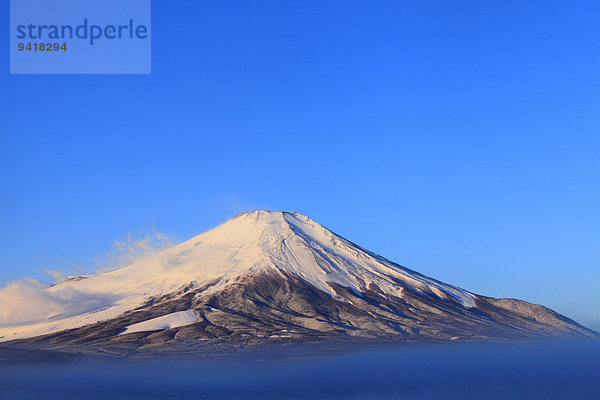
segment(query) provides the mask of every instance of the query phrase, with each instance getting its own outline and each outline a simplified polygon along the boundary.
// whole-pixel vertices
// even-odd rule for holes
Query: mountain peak
[[[255,225],[263,225],[269,228],[274,228],[280,225],[289,225],[290,221],[293,225],[294,220],[302,221],[305,223],[310,223],[319,225],[318,223],[308,217],[296,212],[281,211],[261,210],[257,209],[252,211],[241,213],[225,222],[223,225],[232,224],[241,224],[243,223]]]
[[[261,225],[265,227],[271,229],[281,226],[287,225],[287,220],[291,217],[300,216],[304,219],[308,218],[294,212],[262,210],[254,210],[249,212],[244,212],[228,220],[220,226],[235,225],[235,226],[250,225]]]
[[[295,212],[259,210],[241,213],[215,228],[195,237],[189,241],[195,244],[201,242],[205,243],[209,242],[229,246],[247,247],[258,243],[264,247],[276,245],[285,239],[307,230],[324,238],[332,235],[327,229],[310,218]]]

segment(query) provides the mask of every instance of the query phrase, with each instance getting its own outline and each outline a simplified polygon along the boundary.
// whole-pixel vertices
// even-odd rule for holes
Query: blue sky
[[[515,297],[546,305],[600,330],[600,4],[596,2],[482,2],[236,1],[152,2],[152,75],[8,75],[8,19],[1,21],[3,36],[1,87],[0,228],[0,284],[30,275],[44,280],[43,268],[67,271],[92,271],[96,260],[110,250],[113,241],[129,233],[155,229],[181,241],[214,226],[241,211],[257,208],[300,211],[353,241],[399,263],[474,292],[497,297]]]

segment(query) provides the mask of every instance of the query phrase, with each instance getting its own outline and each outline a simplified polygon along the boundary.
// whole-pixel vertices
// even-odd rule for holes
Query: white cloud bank
[[[67,318],[114,305],[119,299],[115,295],[107,293],[106,288],[101,288],[97,291],[80,291],[66,285],[61,285],[60,290],[54,290],[53,285],[44,284],[32,278],[24,278],[23,280],[8,282],[5,287],[0,288],[0,327],[6,327],[32,324]],[[129,234],[124,239],[116,240],[110,252],[106,254],[103,261],[96,263],[96,268],[100,273],[118,269],[149,257],[161,250],[170,247],[172,243],[165,234],[153,230],[152,233],[141,232],[137,235]],[[66,275],[61,271],[45,269],[45,273],[57,280]],[[65,279],[79,279],[75,277]]]
[[[51,320],[52,318],[67,317],[91,311],[112,303],[114,299],[106,294],[85,293],[70,289],[53,292],[44,287],[35,286],[24,280],[9,282],[5,287],[0,289],[0,327],[28,324]]]

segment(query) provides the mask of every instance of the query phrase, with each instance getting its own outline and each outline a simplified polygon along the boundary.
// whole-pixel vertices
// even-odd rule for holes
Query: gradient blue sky
[[[188,239],[244,210],[259,208],[300,211],[353,241],[399,263],[475,292],[498,297],[515,297],[544,304],[600,330],[600,2],[529,1],[475,2],[325,1],[195,1],[153,2],[151,76],[8,75],[8,2],[3,3],[0,88],[1,113],[0,284],[30,275],[44,280],[43,268],[71,271],[91,271],[116,238],[153,227],[178,240]]]

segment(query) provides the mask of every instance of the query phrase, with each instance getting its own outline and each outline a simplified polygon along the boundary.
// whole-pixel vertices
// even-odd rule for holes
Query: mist
[[[93,311],[112,305],[121,298],[105,288],[98,287],[96,291],[81,291],[70,288],[48,290],[68,273],[57,270],[52,270],[45,268],[45,273],[54,279],[52,284],[45,284],[31,277],[27,277],[21,280],[7,282],[5,286],[0,287],[0,328],[18,325],[44,322],[53,317],[59,315],[64,318]],[[115,240],[109,252],[95,261],[95,273],[105,273],[118,269],[146,259],[150,261],[159,259],[159,252],[175,244],[166,234],[153,229],[150,233],[142,231],[132,234],[128,234],[121,238]]]
[[[573,399],[597,399],[600,394],[600,343],[596,341],[576,344],[554,344],[472,345],[457,344],[435,345],[410,345],[371,349],[322,357],[308,357],[304,359],[284,359],[289,349],[285,346],[271,348],[269,352],[226,360],[157,359],[138,361],[81,360],[58,363],[21,363],[0,365],[0,397],[11,399],[59,398],[64,399],[340,399]]]

